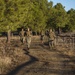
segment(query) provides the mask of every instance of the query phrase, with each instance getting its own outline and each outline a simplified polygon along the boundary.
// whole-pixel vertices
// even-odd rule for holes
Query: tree
[[[13,0],[2,0],[0,1],[1,5],[1,16],[0,25],[1,27],[0,28],[3,28],[0,30],[6,31],[8,36],[7,37],[7,42],[10,43],[10,37],[11,31],[17,30],[17,28],[21,28],[20,27],[29,25],[30,21],[31,23],[32,18],[33,14],[32,16],[32,11],[30,11],[32,7],[32,4],[30,4],[30,0],[15,0],[17,1]]]
[[[60,33],[60,29],[64,27],[65,27],[66,23],[67,25],[68,19],[67,14],[65,10],[63,5],[60,3],[56,3],[58,4],[54,6],[55,10],[56,10],[55,17],[54,15],[55,20],[54,18],[56,27],[57,28],[59,29],[59,33]]]
[[[54,21],[55,9],[53,7],[53,2],[51,0],[48,4],[47,9],[48,7],[48,11],[47,16],[48,17],[47,22],[47,26],[46,27],[47,29],[51,27],[54,28],[55,28],[55,24],[54,26],[55,21]]]
[[[31,27],[33,31],[38,32],[39,32],[43,29],[45,29],[46,25],[47,18],[46,14],[47,16],[46,12],[47,14],[47,0],[32,0],[33,5],[34,3],[33,14],[33,20],[31,24],[33,25]]]
[[[74,9],[70,9],[67,13],[69,17],[69,19],[68,17],[69,21],[66,26],[68,27],[66,28],[70,31],[74,31],[75,29],[75,16],[74,18],[75,14],[75,10]]]
[[[2,32],[4,27],[3,28],[4,23],[3,23],[5,19],[4,18],[5,5],[4,0],[0,0],[0,32]]]

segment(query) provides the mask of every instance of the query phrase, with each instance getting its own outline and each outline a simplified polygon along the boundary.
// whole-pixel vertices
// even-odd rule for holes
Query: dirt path
[[[30,50],[26,50],[26,49],[23,44],[22,49],[24,52],[24,54],[28,56],[30,58],[25,63],[20,65],[17,67],[12,71],[8,74],[6,75],[75,75],[75,60],[71,60],[73,59],[69,57],[70,56],[65,55],[61,52],[57,50],[53,49],[55,50],[51,50],[47,47],[49,46],[42,45],[36,42],[31,45],[31,49]]]

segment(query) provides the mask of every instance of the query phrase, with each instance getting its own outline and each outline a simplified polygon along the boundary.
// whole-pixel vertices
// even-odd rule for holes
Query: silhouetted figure
[[[44,31],[42,29],[41,34],[41,38],[40,38],[42,45],[44,41]]]

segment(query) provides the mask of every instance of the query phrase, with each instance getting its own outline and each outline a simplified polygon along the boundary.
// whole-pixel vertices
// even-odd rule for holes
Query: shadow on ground
[[[22,68],[31,64],[37,61],[38,61],[38,59],[31,55],[30,55],[28,50],[24,49],[25,50],[25,54],[29,56],[30,58],[30,60],[29,61],[25,63],[20,65],[21,66],[18,66],[13,70],[6,75],[16,75]]]
[[[52,61],[53,63],[50,63],[50,62],[44,62],[45,64],[39,68],[36,67],[36,68],[35,67],[34,68],[32,67],[32,68],[29,68],[25,70],[25,72],[24,73],[26,73],[27,71],[29,71],[33,73],[35,72],[35,73],[38,73],[38,75],[47,75],[46,73],[48,73],[48,75],[51,75],[54,74],[54,75],[75,75],[75,68],[72,68],[72,66],[71,65],[69,65],[70,62],[75,63],[75,60],[71,57],[67,55],[65,55],[62,53],[62,51],[59,51],[55,49],[51,50],[48,48],[48,46],[44,46],[48,44],[44,44],[44,45],[39,44],[41,46],[41,48],[48,50],[49,52],[54,52],[57,53],[58,52],[59,53],[57,57],[58,57],[58,59],[60,58],[66,58],[70,60],[62,60],[62,61],[60,61],[58,60],[58,61],[56,61],[54,60],[54,61]],[[7,74],[7,75],[15,75],[18,74],[19,71],[22,70],[24,67],[28,66],[36,62],[36,61],[39,61],[39,59],[31,55],[30,54],[29,50],[24,49],[26,55],[28,55],[30,57],[30,60],[27,62],[23,64],[21,64],[20,66],[18,66],[16,68]],[[60,66],[61,67],[61,69],[58,68],[57,70],[55,67],[57,67]],[[71,66],[71,69],[68,69],[68,66]],[[59,64],[59,61],[61,63],[61,65]],[[46,65],[48,65],[48,67],[45,67]],[[36,75],[36,74],[33,74],[33,75]],[[57,64],[55,65],[56,62]],[[34,45],[33,48],[34,48]],[[25,74],[22,74],[25,75]],[[49,66],[50,65],[50,67]],[[37,69],[35,70],[35,69]],[[37,45],[37,44],[36,44]],[[50,64],[49,64],[50,63]],[[54,63],[54,64],[53,64]],[[38,64],[37,64],[38,65]],[[49,65],[48,65],[49,64]],[[45,74],[44,73],[45,73]]]

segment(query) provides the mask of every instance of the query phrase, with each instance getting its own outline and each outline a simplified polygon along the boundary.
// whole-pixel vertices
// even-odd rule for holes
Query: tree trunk
[[[10,43],[11,37],[11,32],[12,31],[8,30],[7,35],[7,43]]]

